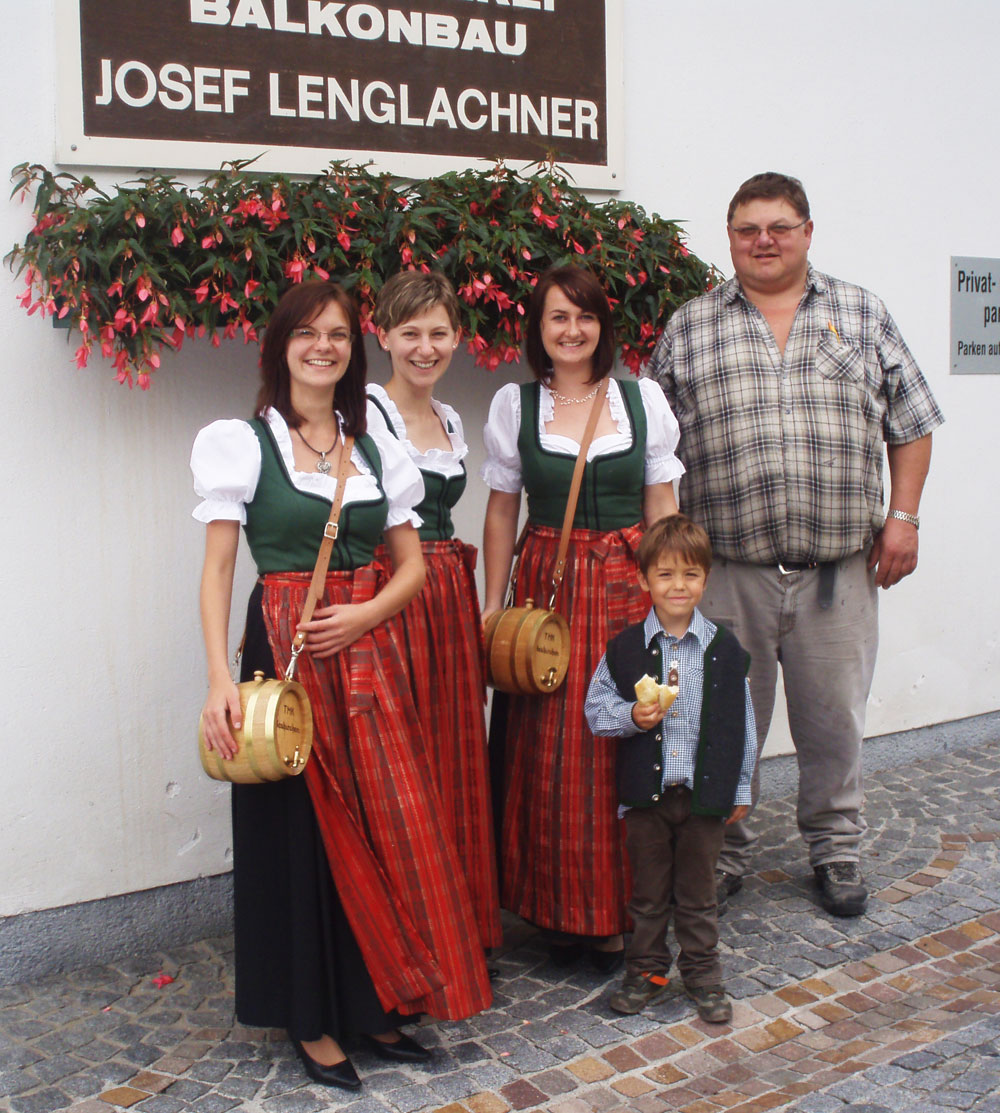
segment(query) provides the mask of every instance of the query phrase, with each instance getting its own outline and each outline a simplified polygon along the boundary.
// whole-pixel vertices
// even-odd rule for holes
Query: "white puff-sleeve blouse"
[[[484,430],[484,441],[487,458],[480,470],[480,476],[491,489],[509,493],[520,493],[523,488],[520,458],[517,445],[521,415],[519,385],[512,383],[503,386],[493,398]],[[647,432],[644,457],[644,485],[670,482],[684,474],[685,468],[675,454],[681,431],[659,385],[654,380],[640,379],[638,385],[647,423]],[[610,411],[618,427],[616,432],[592,439],[587,455],[588,462],[602,455],[625,451],[634,443],[632,430],[618,381],[611,378],[607,397]],[[552,394],[543,382],[541,389],[539,412],[539,441],[546,451],[577,457],[580,445],[572,439],[546,432],[545,425],[553,419],[554,407]]]
[[[422,452],[409,440],[405,424],[395,404],[383,387],[377,384],[368,384],[366,389],[369,397],[367,415],[369,432],[385,429],[389,436],[395,435],[419,470],[436,473],[448,478],[461,474],[463,461],[469,450],[464,438],[464,432],[460,416],[451,406],[432,398],[431,405],[447,433],[451,444],[450,451],[435,447]],[[382,411],[389,415],[392,431],[386,429],[386,419]]]
[[[190,463],[196,493],[202,500],[192,513],[195,518],[205,523],[217,520],[233,520],[245,525],[247,504],[253,500],[261,470],[260,443],[251,426],[238,418],[214,421],[198,433],[193,446]],[[413,509],[424,497],[423,481],[417,468],[399,442],[383,428],[373,427],[369,432],[380,454],[383,469],[382,484],[389,505],[386,529],[406,522],[418,528],[422,521]],[[265,419],[274,436],[287,472],[296,489],[334,501],[338,479],[334,473],[296,471],[290,432],[282,416],[273,408],[267,411]],[[378,498],[378,482],[366,459],[355,443],[351,459],[359,474],[347,477],[343,505]]]

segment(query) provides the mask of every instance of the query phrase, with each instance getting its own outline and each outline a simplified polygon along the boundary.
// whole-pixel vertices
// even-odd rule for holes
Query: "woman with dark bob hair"
[[[565,966],[587,955],[599,970],[609,972],[621,964],[627,898],[625,865],[614,783],[614,741],[592,736],[582,714],[588,683],[610,637],[643,618],[650,604],[638,586],[634,555],[644,524],[676,512],[672,481],[684,472],[675,454],[678,426],[656,383],[611,378],[603,402],[598,389],[613,367],[615,347],[610,305],[597,277],[580,267],[552,268],[540,277],[529,301],[525,352],[536,381],[503,386],[493,399],[484,435],[487,457],[481,473],[490,488],[484,535],[485,617],[502,607],[515,549],[522,490],[527,493],[527,532],[519,560],[515,605],[529,598],[547,604],[572,475],[591,408],[601,405],[574,517],[567,566],[554,606],[570,623],[569,675],[556,693],[496,699],[494,715],[506,705],[501,852],[501,904],[547,931],[553,960]]]
[[[430,778],[391,618],[420,591],[425,574],[413,507],[424,495],[418,471],[392,438],[366,432],[365,357],[357,308],[337,284],[315,282],[293,287],[280,299],[263,338],[262,381],[253,421],[218,420],[198,433],[190,460],[201,502],[193,515],[208,525],[200,603],[210,682],[203,715],[207,745],[229,759],[237,750],[230,726],[240,723],[240,699],[227,667],[228,623],[241,522],[259,575],[247,612],[242,676],[284,674],[297,628],[307,633],[297,677],[309,694],[314,723],[314,749],[303,774],[273,784],[233,786],[236,1013],[241,1024],[285,1028],[309,1076],[324,1084],[356,1089],[361,1083],[341,1044],[354,1035],[385,1060],[419,1062],[430,1053],[396,1027],[421,1012],[455,1020],[487,1008],[491,994],[474,918],[451,841],[438,829],[436,792]],[[298,623],[336,488],[344,438],[353,435],[338,531],[324,593],[310,623]],[[372,555],[383,535],[395,569],[388,577]]]

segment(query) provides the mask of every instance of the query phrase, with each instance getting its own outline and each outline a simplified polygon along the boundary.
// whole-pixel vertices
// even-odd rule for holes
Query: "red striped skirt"
[[[609,639],[646,615],[650,600],[637,584],[634,554],[642,533],[638,525],[609,533],[573,529],[564,579],[554,605],[570,625],[570,663],[565,682],[554,694],[510,697],[506,742],[505,791],[502,843],[502,905],[541,927],[580,935],[599,936],[617,934],[625,930],[628,877],[614,776],[616,740],[593,736],[582,712],[588,685]],[[551,593],[551,576],[558,550],[560,530],[535,525],[529,531],[520,560],[515,602],[519,606],[529,597],[546,606]]]
[[[439,822],[440,803],[423,758],[423,740],[414,714],[405,667],[388,627],[382,624],[334,657],[318,660],[305,653],[299,659],[297,677],[309,693],[314,721],[314,750],[304,772],[336,887],[383,1007],[407,1014],[426,1012],[441,1018],[462,1019],[490,1006],[491,992],[473,913],[452,841]],[[283,673],[311,577],[309,572],[265,575],[263,613],[277,669]],[[330,572],[322,605],[361,603],[373,598],[383,581],[377,566],[371,564],[353,572]]]
[[[482,947],[496,947],[502,942],[485,723],[485,655],[480,612],[474,576],[476,549],[457,540],[421,542],[427,577],[421,593],[400,614],[413,697],[424,734],[428,762],[442,803],[441,821],[453,838],[473,905]]]

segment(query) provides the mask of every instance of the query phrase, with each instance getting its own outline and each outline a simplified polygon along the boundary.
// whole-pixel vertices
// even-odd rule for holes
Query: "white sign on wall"
[[[553,159],[582,187],[619,189],[623,147],[622,0],[400,0],[376,3],[323,0],[135,0],[56,0],[60,61],[57,161],[65,165],[214,169],[226,160],[256,158],[255,169],[314,174],[336,159],[374,163],[374,169],[416,178],[499,158],[517,166]]]
[[[951,374],[1000,374],[1000,259],[969,257],[951,257]]]

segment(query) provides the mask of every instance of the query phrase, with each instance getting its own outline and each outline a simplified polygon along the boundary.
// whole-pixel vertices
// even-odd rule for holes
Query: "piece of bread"
[[[661,711],[667,710],[675,700],[678,693],[677,689],[664,684],[660,684],[651,676],[644,674],[634,686],[637,699],[640,704],[647,704],[658,703]]]

